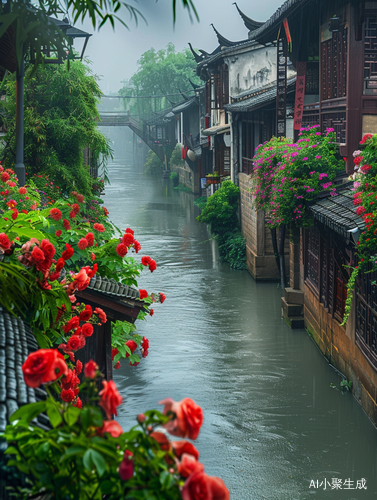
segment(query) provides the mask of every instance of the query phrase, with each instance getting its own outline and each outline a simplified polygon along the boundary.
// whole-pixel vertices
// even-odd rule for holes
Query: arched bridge
[[[165,165],[166,169],[166,156],[164,148],[161,144],[156,144],[149,136],[145,128],[141,126],[138,120],[137,120],[127,112],[115,111],[110,112],[100,112],[100,120],[98,123],[99,126],[126,126],[130,128],[139,138],[143,140],[148,146],[159,158]]]

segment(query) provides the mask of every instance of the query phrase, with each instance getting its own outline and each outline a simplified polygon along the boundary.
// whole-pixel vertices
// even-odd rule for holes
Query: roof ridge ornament
[[[259,22],[252,19],[247,16],[241,11],[236,2],[233,2],[233,5],[235,5],[237,10],[239,13],[247,29],[249,29],[251,32],[254,31],[260,27],[265,23],[263,22]]]
[[[189,47],[193,55],[195,60],[197,63],[201,62],[204,56],[205,55],[199,55],[193,48],[190,42],[188,42]]]

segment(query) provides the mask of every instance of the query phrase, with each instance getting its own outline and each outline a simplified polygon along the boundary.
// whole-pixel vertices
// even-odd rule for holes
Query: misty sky
[[[210,53],[218,44],[215,34],[210,24],[213,23],[218,31],[229,40],[236,41],[247,39],[248,32],[231,0],[194,0],[201,22],[194,21],[191,23],[188,15],[181,5],[181,0],[177,0],[177,21],[174,29],[172,19],[172,0],[140,0],[136,2],[132,0],[126,0],[140,10],[148,21],[148,26],[141,18],[136,28],[134,21],[130,22],[128,32],[120,23],[115,26],[115,33],[110,26],[105,26],[99,31],[94,31],[90,23],[86,22],[81,26],[76,23],[76,27],[81,27],[94,35],[90,38],[85,54],[92,62],[92,70],[101,77],[100,85],[104,93],[117,92],[122,86],[121,80],[130,78],[137,68],[137,62],[141,54],[153,46],[157,50],[166,46],[169,42],[173,42],[177,50],[183,50],[190,41],[194,47],[203,49]],[[238,0],[238,5],[245,14],[257,21],[266,21],[283,2],[283,0],[266,0],[260,1]],[[129,21],[128,13],[124,11],[123,17],[125,21]]]

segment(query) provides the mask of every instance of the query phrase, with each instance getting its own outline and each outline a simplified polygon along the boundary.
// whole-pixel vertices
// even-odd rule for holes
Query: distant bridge
[[[100,112],[100,120],[98,123],[99,126],[127,126],[153,151],[165,165],[165,169],[167,168],[165,151],[162,145],[157,144],[153,142],[150,138],[148,133],[140,126],[139,122],[132,117],[128,112],[114,111],[116,112]]]

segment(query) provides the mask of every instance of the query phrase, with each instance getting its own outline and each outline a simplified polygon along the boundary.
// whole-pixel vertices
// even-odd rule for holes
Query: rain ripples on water
[[[247,272],[234,271],[219,262],[216,244],[205,227],[196,221],[198,210],[192,203],[192,194],[173,190],[170,181],[145,177],[142,168],[132,157],[132,144],[118,138],[131,137],[125,129],[108,129],[107,133],[114,141],[115,157],[109,168],[110,186],[106,187],[104,202],[114,223],[121,228],[132,227],[142,246],[141,255],[149,255],[157,261],[158,267],[154,273],[144,272],[139,281],[140,288],[165,293],[168,297],[163,305],[155,305],[155,315],[144,322],[137,322],[138,332],[150,340],[149,356],[135,369],[122,362],[122,368],[115,372],[115,380],[125,400],[117,420],[126,428],[134,424],[136,415],[147,409],[157,408],[157,402],[167,396],[179,401],[184,397],[190,397],[203,408],[205,421],[196,444],[208,474],[220,476],[230,489],[232,500],[296,500],[314,499],[369,500],[377,498],[377,432],[353,397],[330,388],[331,383],[339,386],[340,378],[330,367],[304,330],[291,331],[280,318],[280,291],[275,283],[255,283]],[[326,479],[331,483],[332,478],[349,479],[367,478],[367,490],[335,490],[309,487],[311,480],[322,482]]]

